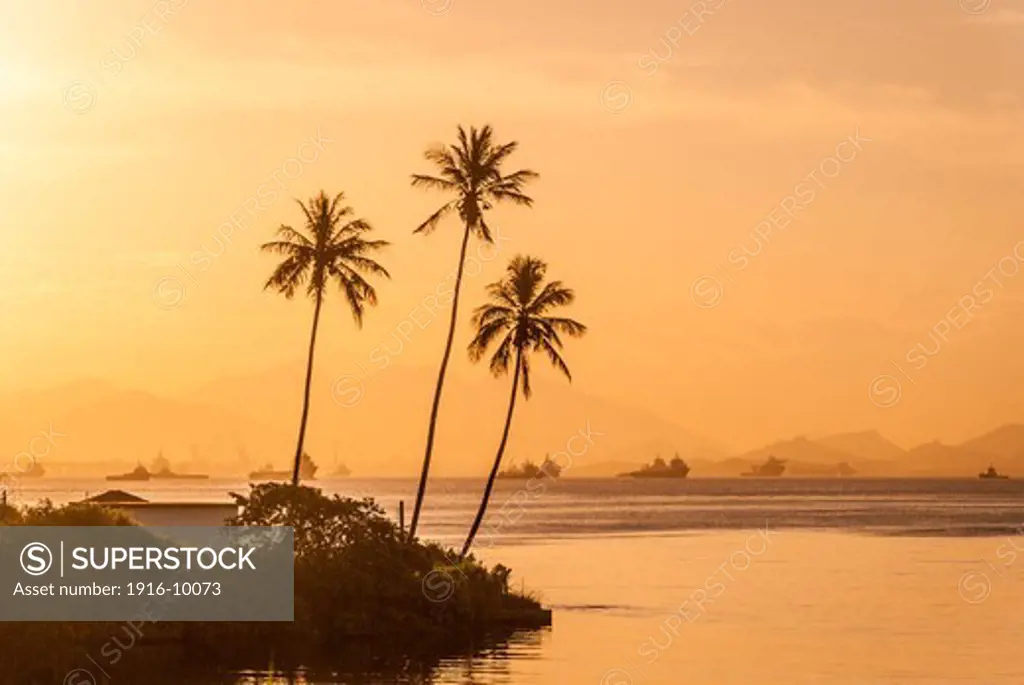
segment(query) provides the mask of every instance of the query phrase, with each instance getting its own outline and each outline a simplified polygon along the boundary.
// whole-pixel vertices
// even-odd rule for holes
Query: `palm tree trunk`
[[[308,354],[304,393],[304,399],[293,470],[292,483],[295,487],[299,484],[301,459],[303,452],[305,434],[309,411],[315,344],[322,301],[322,292],[318,290],[315,303],[315,308]]]
[[[500,465],[506,446],[510,430],[517,393],[521,367],[521,350],[517,350],[515,370],[507,415],[501,440],[483,495],[480,506],[470,530],[459,559],[466,557],[470,549],[485,516],[491,493],[499,471]]]
[[[430,418],[424,459],[409,530],[409,541],[414,540],[425,494],[431,459],[441,396],[447,368],[451,352],[457,320],[458,306],[466,253],[470,235],[470,227],[466,223],[459,259],[455,284],[448,334],[434,394]]]

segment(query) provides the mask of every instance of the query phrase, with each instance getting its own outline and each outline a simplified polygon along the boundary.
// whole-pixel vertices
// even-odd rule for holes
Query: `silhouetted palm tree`
[[[491,302],[476,309],[473,318],[476,335],[468,347],[470,358],[475,362],[483,357],[491,343],[504,334],[490,361],[490,370],[495,377],[506,374],[511,363],[514,367],[512,389],[503,433],[479,508],[462,551],[463,558],[467,555],[483,520],[507,442],[521,376],[523,396],[528,400],[531,396],[529,352],[543,352],[554,366],[571,381],[571,374],[560,354],[563,345],[560,334],[578,338],[587,331],[584,325],[572,319],[546,316],[551,309],[569,305],[575,300],[574,292],[559,281],[553,281],[543,285],[547,264],[533,257],[516,256],[509,263],[505,277],[487,287]]]
[[[468,132],[460,125],[457,131],[458,141],[456,145],[433,147],[425,153],[426,159],[436,166],[436,175],[413,174],[412,187],[441,190],[454,196],[416,228],[414,233],[430,234],[445,216],[454,213],[461,219],[464,229],[456,275],[448,334],[433,398],[423,464],[410,526],[410,540],[415,537],[427,484],[441,396],[455,331],[465,258],[471,233],[487,242],[494,242],[484,214],[496,203],[506,201],[528,206],[532,205],[532,199],[523,193],[523,185],[539,176],[531,170],[520,170],[507,175],[502,173],[502,165],[517,148],[519,143],[495,144],[492,139],[492,128],[488,125],[478,130],[472,126]]]
[[[305,204],[297,200],[306,220],[303,232],[283,224],[277,231],[278,240],[263,244],[260,249],[286,256],[266,282],[264,288],[276,290],[290,299],[298,289],[304,287],[307,295],[314,299],[315,305],[307,363],[303,405],[293,469],[292,483],[297,486],[309,408],[315,344],[322,302],[329,282],[333,281],[345,296],[357,325],[361,327],[365,305],[377,305],[376,291],[364,278],[363,274],[376,274],[390,277],[386,270],[367,255],[388,245],[384,240],[365,240],[363,235],[373,229],[365,220],[352,218],[353,210],[350,206],[343,206],[344,192],[331,199],[322,191]]]

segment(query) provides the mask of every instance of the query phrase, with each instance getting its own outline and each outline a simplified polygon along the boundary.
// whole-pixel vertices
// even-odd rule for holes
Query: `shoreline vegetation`
[[[104,660],[115,681],[121,673],[151,674],[194,669],[206,676],[250,669],[319,667],[377,671],[409,664],[427,671],[442,657],[471,653],[508,637],[513,631],[540,629],[551,625],[551,615],[534,596],[509,589],[509,569],[499,564],[490,569],[471,556],[459,560],[457,550],[409,539],[372,499],[329,498],[316,488],[279,483],[251,484],[249,493],[235,496],[241,510],[230,526],[292,526],[295,531],[295,615],[292,623],[216,623],[136,622],[0,624],[6,660],[0,669],[0,683],[60,682],[64,674],[83,663],[87,655]],[[53,526],[136,525],[125,514],[96,505],[79,503],[57,506],[45,502],[20,508],[4,505],[0,525]],[[168,659],[176,651],[188,659]]]
[[[172,644],[189,646],[185,662],[217,671],[232,663],[258,669],[269,656],[295,664],[334,659],[358,643],[365,657],[435,653],[474,645],[506,630],[542,628],[551,624],[551,614],[534,597],[508,589],[510,569],[500,565],[487,569],[470,552],[483,522],[511,430],[517,396],[530,400],[533,360],[539,353],[571,382],[570,370],[562,355],[564,339],[583,336],[586,326],[560,313],[575,302],[575,292],[560,281],[547,279],[548,263],[533,255],[512,256],[501,278],[486,287],[487,303],[473,310],[472,337],[465,351],[474,363],[487,356],[493,377],[512,376],[503,430],[476,514],[459,552],[417,539],[417,528],[425,500],[442,391],[455,336],[467,248],[470,238],[493,244],[488,211],[498,204],[533,205],[524,188],[539,175],[526,169],[505,174],[503,167],[519,143],[497,143],[489,124],[479,128],[458,126],[456,144],[430,147],[424,155],[434,175],[412,174],[411,187],[442,192],[447,201],[411,232],[429,235],[449,216],[458,219],[462,235],[451,307],[451,317],[427,426],[424,455],[409,528],[391,521],[373,500],[330,497],[300,482],[315,478],[317,468],[305,450],[317,338],[323,311],[347,309],[359,329],[365,314],[379,302],[373,281],[392,276],[376,259],[391,243],[373,238],[374,228],[348,205],[344,191],[332,195],[323,190],[305,202],[298,200],[302,223],[277,227],[274,239],[259,246],[278,260],[263,287],[293,300],[297,294],[313,302],[300,416],[290,473],[267,467],[249,474],[251,481],[271,479],[291,482],[250,482],[248,495],[233,495],[242,512],[232,521],[234,525],[293,526],[295,531],[295,615],[292,623],[199,623],[161,624],[152,631]],[[28,669],[16,682],[31,683],[37,668],[59,668],[109,639],[111,624],[39,624],[31,627],[0,625],[0,638],[18,661],[0,665],[0,677]],[[84,503],[55,507],[49,502],[16,511],[2,503],[6,525],[127,525],[126,517]],[[148,480],[151,474],[140,465],[131,473],[112,477],[116,480]],[[146,674],[159,671],[152,661]]]

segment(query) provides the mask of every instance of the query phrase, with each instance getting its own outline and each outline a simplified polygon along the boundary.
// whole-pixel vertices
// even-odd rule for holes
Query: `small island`
[[[675,456],[668,464],[661,457],[656,457],[651,464],[645,465],[638,470],[621,474],[620,477],[644,478],[686,478],[691,470],[684,460],[682,460],[676,452]]]
[[[549,477],[556,480],[561,474],[563,468],[546,455],[544,462],[539,466],[528,459],[520,466],[512,465],[506,469],[500,471],[497,477],[500,479],[528,479]]]
[[[538,630],[551,625],[551,612],[529,593],[510,586],[511,569],[500,564],[487,566],[471,554],[463,557],[456,550],[410,537],[374,500],[327,495],[314,487],[262,482],[235,496],[237,515],[225,523],[231,526],[290,526],[294,531],[294,621],[277,623],[143,621],[146,645],[155,644],[160,648],[124,650],[124,660],[116,666],[124,682],[154,682],[154,674],[174,674],[174,682],[208,682],[208,673],[233,673],[266,663],[272,653],[275,668],[290,671],[312,665],[335,670],[340,663],[357,670],[404,670],[411,665],[428,670],[444,658],[456,658],[470,650],[499,644],[517,631]],[[81,666],[83,653],[99,654],[119,628],[104,622],[77,622],[72,629],[60,622],[24,624],[0,622],[0,638],[5,646],[2,683],[62,682],[60,676]],[[117,507],[106,507],[100,502],[139,500],[121,491],[88,501],[56,506],[49,501],[20,507],[0,502],[0,520],[6,526],[133,526],[139,524]]]

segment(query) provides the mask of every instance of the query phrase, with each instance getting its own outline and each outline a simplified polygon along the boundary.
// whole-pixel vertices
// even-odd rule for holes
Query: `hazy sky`
[[[409,173],[428,170],[420,155],[430,143],[451,139],[456,124],[494,124],[498,137],[522,142],[513,162],[539,171],[535,209],[500,209],[495,221],[510,239],[466,284],[470,305],[513,253],[527,250],[549,259],[550,273],[578,290],[577,316],[592,332],[566,352],[580,389],[653,410],[696,431],[743,447],[782,436],[876,427],[903,444],[936,437],[954,441],[1023,416],[1024,277],[1013,249],[1023,237],[1024,3],[1017,0],[808,0],[671,2],[345,0],[337,2],[0,0],[0,318],[0,385],[13,389],[95,376],[154,391],[177,391],[225,374],[249,373],[303,356],[312,307],[260,292],[274,261],[256,250],[280,222],[299,222],[292,198],[345,189],[351,204],[395,245],[381,258],[394,275],[360,333],[337,298],[327,311],[319,350],[324,367],[344,372],[365,360],[450,273],[458,250],[458,227],[450,223],[429,239],[410,232],[443,199],[408,187]],[[397,363],[434,366],[442,348],[445,312],[410,335]],[[279,193],[251,217],[242,207],[267,183]],[[241,220],[224,250],[213,236],[233,214]],[[456,372],[483,375],[459,354]]]

